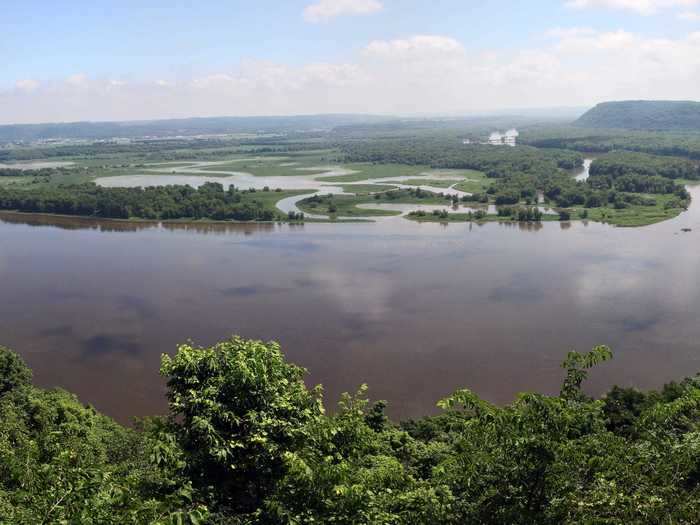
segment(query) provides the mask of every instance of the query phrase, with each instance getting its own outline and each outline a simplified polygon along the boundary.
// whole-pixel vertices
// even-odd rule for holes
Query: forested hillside
[[[700,130],[700,102],[686,101],[621,101],[617,102],[607,102],[599,104],[580,117],[576,122],[576,126],[592,128],[619,128],[639,130]]]
[[[163,356],[161,373],[166,378],[170,415],[139,422],[135,429],[123,428],[62,390],[41,390],[31,385],[31,372],[17,355],[0,346],[0,524],[33,525],[38,523],[161,524],[414,524],[661,523],[697,523],[700,519],[700,380],[696,377],[649,392],[615,387],[599,401],[588,397],[581,388],[590,368],[612,357],[609,348],[600,346],[585,354],[570,352],[563,363],[561,395],[551,397],[533,393],[521,394],[510,406],[495,406],[462,389],[438,403],[441,415],[396,424],[386,419],[384,402],[369,403],[364,386],[354,395],[344,395],[333,412],[326,411],[321,388],[308,389],[304,382],[306,370],[286,362],[278,344],[233,338],[208,349],[182,344],[174,357]]]

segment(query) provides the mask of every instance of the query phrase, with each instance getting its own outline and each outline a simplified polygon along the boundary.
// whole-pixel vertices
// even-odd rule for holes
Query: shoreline
[[[546,215],[539,221],[520,221],[512,220],[496,215],[488,215],[481,219],[467,219],[465,214],[451,212],[446,208],[451,215],[447,219],[429,214],[422,216],[401,215],[381,216],[372,216],[353,218],[345,217],[334,219],[309,218],[301,221],[278,220],[272,221],[246,221],[203,219],[175,219],[165,220],[134,218],[126,219],[76,215],[58,214],[39,212],[25,212],[17,210],[0,210],[0,216],[12,216],[34,218],[74,220],[85,222],[99,222],[111,224],[136,225],[157,227],[161,225],[215,225],[285,225],[297,226],[307,224],[340,224],[377,223],[379,219],[385,219],[390,218],[407,220],[414,223],[457,224],[465,224],[470,223],[482,225],[488,223],[521,224],[561,223],[592,222],[622,228],[641,228],[670,221],[677,218],[689,209],[684,209],[674,216],[651,222],[641,222],[637,224],[617,224],[613,222],[597,220],[590,218],[571,217],[567,220],[560,220],[558,216]]]
[[[369,218],[365,220],[361,219],[339,219],[335,220],[329,219],[305,219],[301,221],[278,220],[270,221],[247,221],[225,220],[203,219],[169,219],[167,220],[155,219],[131,218],[127,219],[92,216],[61,214],[41,212],[26,212],[18,210],[0,210],[0,217],[4,215],[10,215],[43,218],[53,218],[68,219],[84,221],[94,221],[125,224],[152,225],[157,226],[162,224],[185,225],[189,224],[196,225],[273,225],[278,224],[301,225],[308,223],[355,223],[376,222]]]

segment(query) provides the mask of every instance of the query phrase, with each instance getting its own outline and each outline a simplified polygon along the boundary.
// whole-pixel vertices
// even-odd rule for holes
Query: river
[[[644,228],[626,229],[591,223],[544,223],[540,225],[484,224],[419,224],[402,219],[374,223],[283,225],[180,225],[138,224],[0,213],[0,343],[17,350],[33,368],[37,385],[64,387],[120,421],[165,411],[164,386],[157,373],[160,355],[189,339],[206,346],[233,334],[280,341],[290,360],[310,369],[309,384],[324,383],[328,405],[334,404],[340,393],[368,382],[373,399],[388,399],[392,416],[405,417],[434,413],[436,400],[464,386],[495,402],[506,403],[522,390],[556,393],[562,377],[560,363],[569,349],[587,350],[596,344],[610,344],[616,358],[592,373],[587,390],[596,394],[616,383],[647,388],[700,371],[700,325],[696,320],[700,305],[700,190],[693,188],[694,206],[674,220]]]

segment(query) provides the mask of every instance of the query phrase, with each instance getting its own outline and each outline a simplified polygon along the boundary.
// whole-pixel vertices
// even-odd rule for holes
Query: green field
[[[350,164],[343,164],[343,168],[349,169],[358,172],[348,175],[330,176],[318,178],[319,181],[328,182],[357,182],[372,179],[398,177],[413,176],[418,177],[431,169],[427,166],[412,166],[397,164],[381,164],[359,163],[352,163]]]
[[[462,181],[455,185],[455,189],[469,193],[480,193],[486,190],[492,182],[483,172],[473,170],[469,170],[466,176],[466,180]]]
[[[249,203],[259,204],[265,209],[280,212],[275,205],[281,200],[289,197],[301,195],[308,193],[308,190],[283,190],[281,191],[260,191],[250,192],[248,191],[242,192],[242,204]]]
[[[379,164],[365,163],[349,163],[342,164],[342,168],[348,169],[358,172],[347,175],[329,176],[317,178],[319,181],[336,183],[355,182],[376,179],[403,177],[411,177],[401,183],[406,185],[423,186],[429,186],[447,188],[461,181],[470,182],[464,179],[487,180],[483,173],[472,170],[436,170],[426,165]],[[426,178],[427,174],[434,175],[434,178]]]
[[[635,227],[644,226],[664,221],[679,216],[684,210],[681,208],[666,208],[665,206],[673,197],[669,195],[643,195],[656,200],[656,205],[652,206],[632,206],[622,209],[616,209],[608,207],[594,208],[587,209],[589,219],[595,221],[623,227]],[[576,218],[583,209],[578,209],[572,213],[572,218]]]
[[[402,181],[401,184],[409,186],[427,186],[439,188],[449,188],[454,185],[460,181],[454,180],[425,179],[410,179]]]
[[[11,185],[14,189],[25,188],[29,189],[38,186],[58,186],[80,184],[91,182],[98,177],[102,177],[128,174],[120,169],[106,168],[101,168],[79,169],[73,169],[50,176],[36,176],[29,174],[19,177],[0,177],[0,186]]]
[[[305,213],[313,214],[326,215],[333,217],[339,216],[346,217],[361,217],[388,216],[399,215],[401,212],[375,209],[362,209],[355,207],[359,204],[374,202],[374,199],[360,198],[349,195],[335,195],[331,198],[321,198],[320,203],[309,199],[305,199],[297,203],[297,207]]]
[[[250,173],[255,176],[264,177],[293,176],[315,175],[330,171],[337,162],[338,158],[337,153],[332,150],[319,150],[312,152],[308,151],[263,155],[259,155],[252,158],[248,155],[242,155],[239,159],[233,158],[224,163],[200,168],[204,172],[229,171]]]
[[[353,193],[358,195],[362,195],[373,194],[373,193],[389,191],[397,189],[397,186],[381,184],[357,184],[353,185],[345,185],[341,186],[343,192],[348,193]]]
[[[186,168],[196,164],[196,162],[181,162],[153,163],[139,164],[134,167],[140,168],[147,169],[171,169]]]
[[[21,185],[26,183],[27,176],[25,177],[3,176],[5,177],[0,177],[0,186],[9,185]]]

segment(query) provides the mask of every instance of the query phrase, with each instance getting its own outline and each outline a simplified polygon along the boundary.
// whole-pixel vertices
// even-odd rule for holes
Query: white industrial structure
[[[491,133],[487,143],[491,145],[499,145],[497,146],[505,145],[513,147],[517,145],[517,137],[519,136],[519,132],[515,129],[510,129],[504,133],[496,132]]]
[[[503,133],[498,131],[492,132],[486,142],[478,142],[467,138],[463,139],[463,145],[478,144],[485,144],[498,146],[502,146],[504,145],[514,147],[517,145],[517,138],[520,134],[516,129],[512,128]]]

